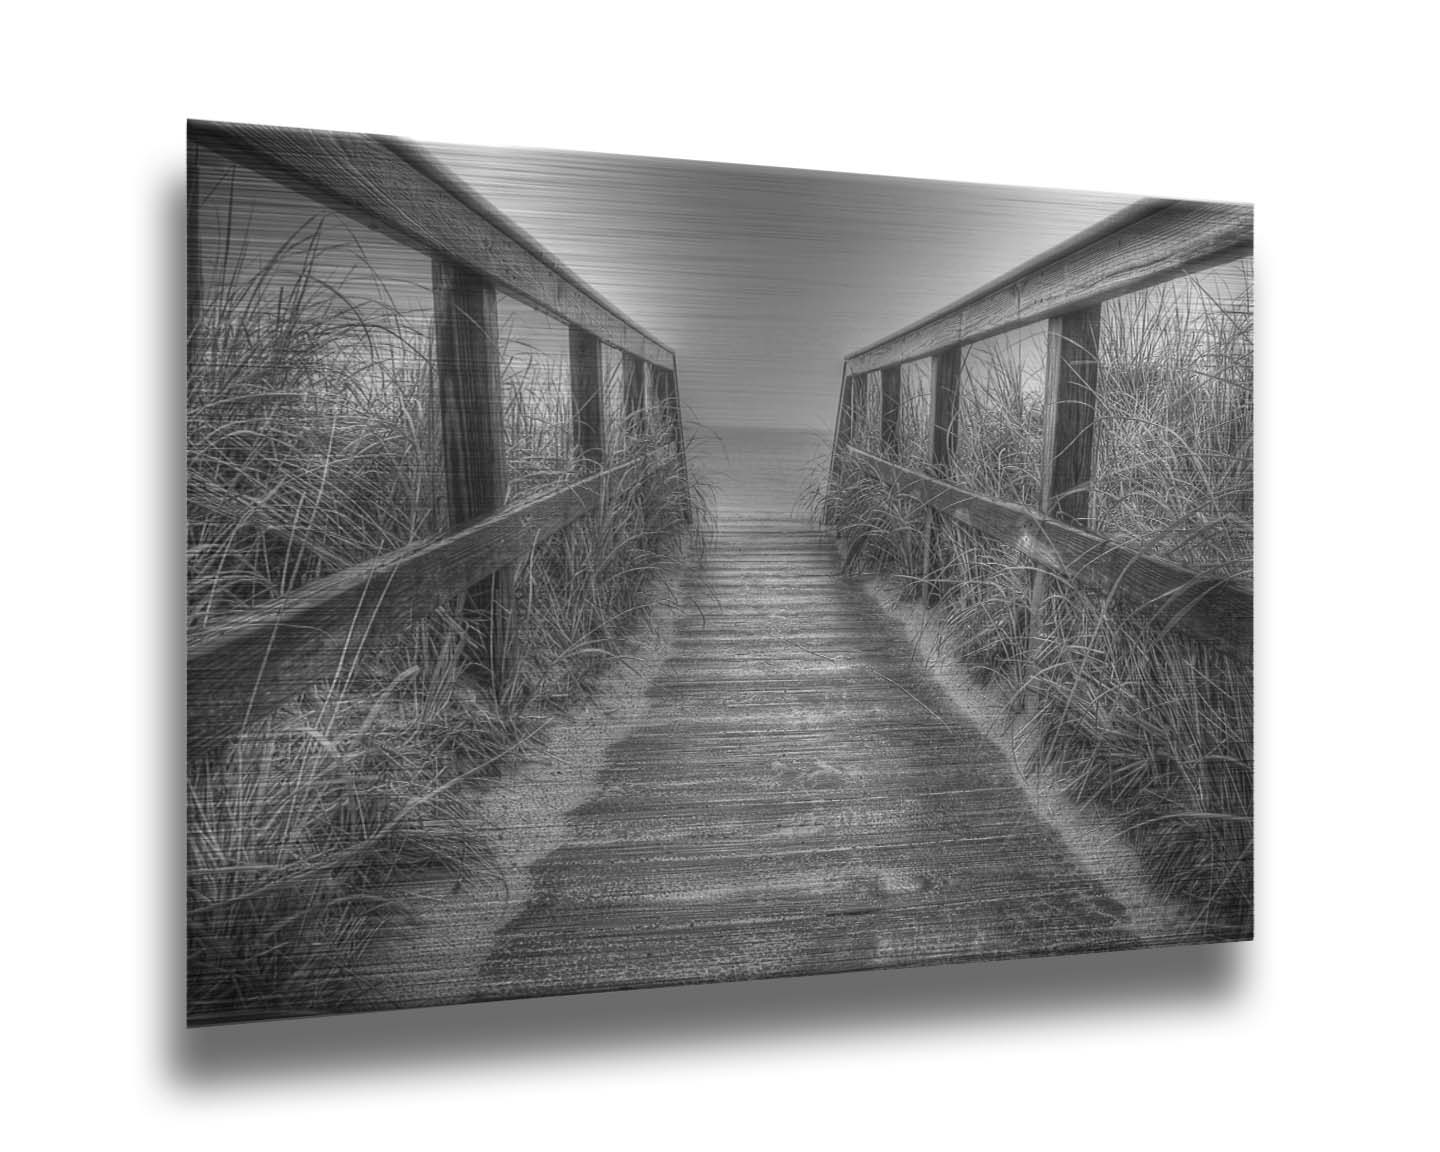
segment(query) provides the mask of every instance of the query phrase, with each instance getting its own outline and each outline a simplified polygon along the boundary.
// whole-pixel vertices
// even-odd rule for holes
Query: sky
[[[844,356],[938,309],[1135,200],[1133,196],[1028,189],[605,155],[424,144],[433,157],[520,226],[626,315],[676,352],[681,395],[690,418],[712,427],[753,425],[821,429],[831,425]]]

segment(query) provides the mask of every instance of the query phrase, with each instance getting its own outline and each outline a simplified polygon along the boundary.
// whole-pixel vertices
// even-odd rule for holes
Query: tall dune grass
[[[628,436],[611,454],[614,464],[646,452],[655,463],[645,482],[610,496],[603,509],[542,544],[517,568],[510,681],[493,687],[470,675],[465,620],[448,604],[363,659],[349,660],[222,748],[191,759],[187,773],[188,1016],[195,1023],[339,1010],[366,993],[359,973],[366,947],[382,925],[404,917],[403,884],[420,875],[481,875],[491,863],[480,830],[465,823],[477,787],[534,743],[554,712],[587,690],[664,590],[667,563],[705,523],[699,490],[684,489],[677,456],[659,431]],[[262,261],[242,250],[236,221],[225,220],[205,270],[206,295],[190,336],[187,394],[187,621],[192,635],[322,576],[438,535],[445,521],[428,323],[335,277],[327,252],[335,226],[309,223]],[[553,365],[514,341],[503,350],[509,490],[513,499],[574,480],[567,397]],[[690,498],[702,513],[689,527],[683,512]]]
[[[1038,604],[1033,596],[1037,572],[1016,550],[948,520],[935,524],[920,505],[864,467],[847,463],[811,494],[816,515],[838,532],[849,568],[895,575],[907,595],[932,601],[946,644],[979,682],[1004,686],[1017,708],[1027,707],[1053,773],[1077,800],[1120,814],[1159,886],[1191,908],[1195,933],[1223,938],[1248,935],[1253,928],[1253,678],[1251,661],[1167,633],[1061,578],[1049,578]],[[1154,289],[1107,305],[1102,314],[1097,461],[1092,497],[1096,531],[1210,574],[1247,578],[1252,565],[1253,311],[1248,265],[1240,291],[1220,298],[1194,282]],[[1025,378],[1034,365],[991,346],[967,375],[961,398],[954,462],[944,478],[972,491],[1033,507],[1038,498],[1043,392]]]

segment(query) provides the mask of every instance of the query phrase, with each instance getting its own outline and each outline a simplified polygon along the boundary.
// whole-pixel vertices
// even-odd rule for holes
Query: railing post
[[[901,390],[901,366],[896,364],[881,369],[880,455],[893,460],[898,459],[898,445]]]
[[[1041,467],[1039,512],[1087,529],[1091,520],[1090,488],[1093,472],[1101,307],[1096,305],[1052,318],[1049,323],[1044,412],[1044,434]],[[1033,672],[1044,601],[1048,593],[1050,576],[1038,568],[1033,576],[1030,601],[1026,621],[1026,668]]]
[[[842,376],[840,382],[840,405],[835,413],[835,438],[831,445],[831,456],[845,448],[850,442],[850,428],[855,419],[855,376]]]
[[[828,491],[832,499],[840,482],[843,454],[852,441],[857,404],[863,378],[845,373],[842,378],[829,471]]]
[[[675,372],[669,369],[655,368],[656,390],[663,417],[668,424],[674,444],[685,502],[685,521],[690,524],[693,513],[689,499],[689,479],[683,423],[678,395],[678,386]]]
[[[943,350],[932,357],[932,405],[930,459],[930,473],[938,478],[947,479],[954,452],[955,436],[954,428],[963,353],[963,349],[957,346]],[[933,511],[927,510],[924,573],[925,579],[924,590],[927,603],[935,603],[939,596],[938,585],[929,579],[932,562],[942,551],[939,535],[939,518]]]
[[[599,339],[589,332],[576,326],[570,326],[569,333],[570,372],[575,447],[584,467],[601,468],[604,461],[603,431],[604,427],[603,394],[601,383],[601,352]]]
[[[497,299],[494,284],[484,277],[437,258],[433,264],[436,339],[435,360],[449,525],[454,530],[501,511],[505,502],[505,465],[502,384],[500,365]],[[500,697],[507,680],[508,634],[513,603],[513,571],[507,567],[483,579],[464,594],[460,610],[470,636],[468,660]]]
[[[963,350],[958,346],[941,351],[932,358],[932,390],[933,394],[931,460],[932,473],[939,477],[947,476],[954,455],[955,437],[955,423]]]
[[[871,421],[870,404],[872,389],[871,373],[862,373],[856,377],[855,411],[859,430],[859,437],[855,433],[855,429],[852,425],[852,440],[859,439],[866,444],[867,449],[878,451],[878,445],[875,441],[878,436],[878,427]]]
[[[1098,353],[1101,317],[1099,305],[1051,319],[1047,360],[1044,451],[1041,481],[1041,512],[1086,528],[1090,521],[1090,487],[1093,471],[1095,413],[1098,378]]]
[[[194,376],[198,350],[196,346],[197,331],[202,313],[204,297],[202,253],[199,225],[200,191],[199,146],[191,142],[187,149],[186,190],[187,219],[186,236],[187,284],[187,374],[190,388],[195,386]]]
[[[627,436],[634,440],[643,438],[648,431],[645,406],[644,363],[634,354],[625,352],[622,359],[622,386],[624,402],[624,422]]]

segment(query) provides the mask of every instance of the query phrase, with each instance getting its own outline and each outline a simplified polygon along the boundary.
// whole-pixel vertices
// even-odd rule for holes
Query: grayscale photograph
[[[185,157],[186,1021],[196,1025],[965,962],[1078,954],[1253,939],[1253,748],[1254,298],[1251,205],[456,143],[192,119]]]

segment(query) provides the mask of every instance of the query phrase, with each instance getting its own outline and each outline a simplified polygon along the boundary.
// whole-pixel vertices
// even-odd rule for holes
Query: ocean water
[[[716,426],[686,429],[692,434],[691,465],[712,485],[716,511],[722,522],[729,516],[807,517],[803,493],[826,474],[830,448],[830,430],[765,427]]]

